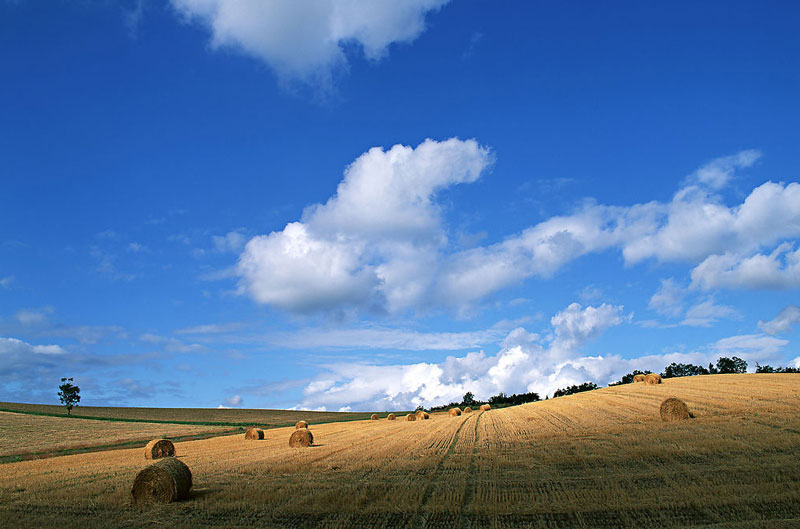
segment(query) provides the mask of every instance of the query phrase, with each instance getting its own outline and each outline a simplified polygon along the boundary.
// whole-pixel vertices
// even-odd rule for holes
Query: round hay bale
[[[264,440],[264,434],[263,430],[251,427],[246,430],[245,435],[245,440]]]
[[[471,407],[465,407],[463,410],[463,414],[470,413],[473,411]]]
[[[387,420],[393,421],[396,420],[396,415],[393,413],[389,413],[387,417]]]
[[[449,413],[450,416],[459,416],[463,413],[462,412],[459,408],[451,408],[448,413]]]
[[[663,421],[667,422],[688,419],[693,417],[693,414],[689,411],[685,402],[678,398],[674,397],[670,397],[663,401],[660,408],[660,415]]]
[[[483,411],[487,411],[491,410],[491,406],[488,404],[484,404],[480,406],[480,410]]]
[[[646,375],[644,380],[645,384],[652,385],[661,384],[662,380],[660,375],[653,373],[651,373]]]
[[[372,414],[370,418],[370,420],[378,420],[379,418],[380,417],[376,414]]]
[[[406,421],[410,421],[409,422],[418,420],[417,419],[417,415],[413,413],[411,413],[406,416]]]
[[[192,474],[187,465],[174,457],[168,457],[140,471],[135,477],[131,491],[133,504],[154,503],[168,503],[187,498],[192,485]]]
[[[175,449],[174,445],[170,440],[164,439],[158,439],[148,442],[145,448],[145,459],[151,460],[174,456],[175,454]]]
[[[305,420],[301,420],[296,423],[295,428],[298,429],[304,428],[307,429],[309,428],[309,424]]]
[[[423,420],[428,420],[430,417],[430,415],[426,412],[423,411],[421,414],[420,418]]]
[[[313,443],[313,435],[308,429],[304,428],[299,428],[294,431],[291,436],[289,442],[289,447],[310,447]]]
[[[644,382],[645,380],[645,374],[636,374],[635,376],[634,374],[633,381],[635,383],[640,382]]]

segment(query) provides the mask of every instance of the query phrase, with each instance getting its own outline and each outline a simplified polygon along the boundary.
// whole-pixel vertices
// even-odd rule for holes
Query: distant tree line
[[[599,388],[596,384],[592,382],[585,382],[579,385],[573,385],[563,389],[557,389],[553,394],[554,398],[573,394],[585,391],[593,390]]]
[[[756,373],[800,373],[800,368],[788,367],[774,367],[767,365],[762,366],[756,363]]]
[[[523,404],[530,402],[535,402],[541,400],[540,395],[534,392],[507,395],[502,392],[489,398],[487,401],[477,400],[472,392],[467,392],[464,396],[461,402],[452,402],[446,405],[437,406],[430,408],[430,411],[440,411],[455,407],[477,407],[483,404],[489,404],[494,407],[500,407]],[[420,406],[418,409],[422,409]]]

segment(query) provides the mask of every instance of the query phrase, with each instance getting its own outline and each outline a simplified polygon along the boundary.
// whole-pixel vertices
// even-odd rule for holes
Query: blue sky
[[[707,364],[723,354],[774,365],[797,365],[800,360],[796,328],[800,323],[800,157],[798,151],[800,112],[800,11],[794,2],[612,3],[446,1],[310,3],[203,0],[49,3],[22,0],[0,4],[0,400],[53,403],[60,376],[76,377],[86,405],[289,407],[365,410],[403,409],[449,402],[472,390],[479,398],[502,392],[536,391],[542,394],[589,379],[603,385],[634,369],[660,370],[671,361]]]

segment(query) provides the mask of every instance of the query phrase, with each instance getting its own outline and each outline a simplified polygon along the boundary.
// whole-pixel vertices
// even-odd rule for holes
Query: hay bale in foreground
[[[406,416],[406,421],[410,421],[409,422],[418,420],[417,419],[417,417],[415,413],[411,413]]]
[[[379,418],[380,417],[376,414],[372,414],[370,418],[370,420],[378,420]]]
[[[151,460],[174,456],[175,454],[175,449],[174,445],[170,440],[164,439],[158,439],[148,442],[145,448],[145,459]]]
[[[245,440],[262,440],[265,438],[264,431],[255,427],[251,427],[246,430],[245,435]]]
[[[660,408],[660,415],[663,421],[667,422],[688,419],[694,417],[683,400],[676,397],[670,397],[663,401]]]
[[[661,384],[662,380],[660,375],[653,373],[651,373],[646,375],[644,380],[645,384],[652,385]]]
[[[303,420],[301,420],[297,422],[295,426],[296,429],[300,429],[303,428],[308,429],[309,425],[307,421]]]
[[[633,381],[635,383],[640,382],[644,382],[645,380],[645,374],[636,374],[635,376],[634,374]]]
[[[480,411],[487,411],[491,410],[491,406],[488,404],[484,404],[480,406]]]
[[[187,498],[192,485],[192,474],[187,465],[174,457],[168,457],[140,471],[135,477],[131,491],[133,504],[156,503],[167,503]]]
[[[387,417],[387,420],[393,421],[396,420],[396,415],[393,413],[389,413]]]
[[[289,441],[289,447],[310,447],[313,443],[313,434],[306,428],[297,428],[292,434]]]
[[[465,407],[463,410],[463,414],[470,413],[473,411],[471,407]]]
[[[449,413],[450,416],[459,416],[463,413],[462,412],[459,408],[451,408],[448,413]]]

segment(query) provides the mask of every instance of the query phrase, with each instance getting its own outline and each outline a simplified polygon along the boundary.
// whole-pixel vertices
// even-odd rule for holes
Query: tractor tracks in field
[[[470,417],[462,421],[455,433],[442,458],[439,462],[431,479],[426,488],[415,515],[408,525],[412,529],[419,529],[427,526],[430,515],[426,508],[441,477],[445,465],[459,441],[461,433],[465,426],[472,419],[472,415]],[[475,421],[475,431],[477,436],[477,426],[481,415],[485,412],[479,412]],[[467,490],[472,490],[472,484],[468,476]],[[472,467],[475,454],[474,449],[470,462],[470,470]],[[462,504],[462,513],[464,508]]]
[[[476,487],[476,481],[475,472],[476,460],[479,451],[478,438],[478,427],[482,417],[485,412],[481,411],[477,417],[474,427],[474,444],[467,469],[465,489],[459,514],[458,527],[463,528],[468,527],[468,521],[466,513],[466,508],[472,501]]]

